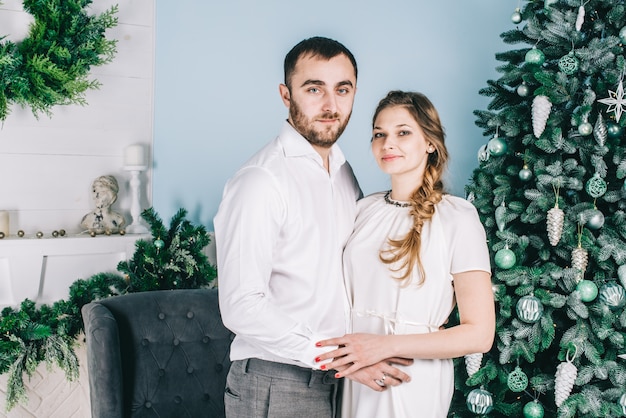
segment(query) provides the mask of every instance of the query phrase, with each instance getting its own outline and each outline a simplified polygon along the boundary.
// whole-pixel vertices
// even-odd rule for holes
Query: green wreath
[[[30,107],[36,118],[40,113],[51,114],[50,108],[56,105],[87,104],[83,93],[89,89],[98,89],[100,83],[87,77],[91,67],[111,62],[116,51],[116,41],[105,39],[105,31],[117,25],[117,5],[96,16],[88,16],[85,9],[91,4],[92,0],[23,0],[23,9],[34,17],[34,22],[30,25],[27,37],[23,41],[16,43],[6,40],[6,36],[0,36],[0,120],[4,121],[9,114],[11,104],[16,103],[24,107]]]

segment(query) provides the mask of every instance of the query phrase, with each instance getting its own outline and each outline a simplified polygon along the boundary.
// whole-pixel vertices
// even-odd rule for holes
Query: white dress
[[[409,208],[387,203],[384,198],[385,193],[380,191],[359,201],[354,231],[344,250],[344,276],[351,306],[352,332],[383,334],[406,334],[436,332],[449,316],[454,306],[453,274],[474,270],[490,271],[490,264],[484,229],[473,205],[462,198],[446,195],[437,206],[432,220],[423,226],[421,258],[426,272],[426,279],[423,285],[412,284],[403,287],[393,278],[388,265],[379,261],[379,251],[386,243],[388,237],[403,238],[413,224]],[[419,417],[429,418],[446,417],[453,393],[454,373],[452,360],[415,360],[413,365],[401,368],[411,376],[411,381],[378,393],[364,385],[346,379],[342,404],[342,418],[402,418]]]

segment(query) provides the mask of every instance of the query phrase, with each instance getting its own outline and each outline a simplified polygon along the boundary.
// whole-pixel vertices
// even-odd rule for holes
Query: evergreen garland
[[[137,240],[135,252],[131,260],[119,262],[117,270],[125,275],[114,273],[98,273],[86,280],[78,279],[70,287],[68,300],[60,300],[50,305],[37,306],[33,301],[25,299],[18,309],[8,307],[3,309],[0,315],[0,374],[8,373],[7,392],[7,410],[11,410],[16,404],[28,400],[23,380],[25,373],[29,378],[42,361],[50,367],[56,366],[65,372],[66,378],[72,382],[79,376],[79,365],[74,349],[77,343],[77,338],[84,330],[80,308],[89,302],[113,296],[140,291],[209,287],[217,274],[215,267],[211,265],[203,250],[210,242],[210,238],[204,226],[195,226],[185,219],[186,210],[180,209],[173,217],[168,231],[154,210],[150,208],[142,212],[142,218],[150,225],[154,240]]]
[[[105,64],[111,61],[116,51],[116,41],[105,39],[105,31],[117,25],[117,5],[96,16],[88,16],[85,10],[92,2],[91,0],[23,0],[23,9],[34,17],[34,23],[30,25],[28,35],[23,41],[16,43],[4,40],[0,33],[0,120],[4,121],[10,112],[9,107],[13,102],[30,108],[36,117],[42,112],[50,115],[50,108],[56,105],[85,104],[84,92],[89,89],[98,89],[100,83],[87,77],[91,67]]]

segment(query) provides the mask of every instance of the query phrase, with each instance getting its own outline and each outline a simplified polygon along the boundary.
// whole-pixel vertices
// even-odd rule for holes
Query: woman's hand
[[[348,375],[344,375],[349,366],[343,366],[338,369],[338,375],[343,376],[349,379],[369,387],[375,391],[380,392],[384,391],[389,386],[397,386],[403,383],[409,382],[411,379],[409,375],[392,365],[391,363],[409,365],[414,361],[409,359],[390,359],[361,369]],[[378,384],[383,382],[384,386]]]
[[[316,343],[316,347],[334,346],[338,346],[338,348],[323,354],[315,359],[316,362],[322,362],[331,358],[333,360],[321,366],[322,370],[334,369],[338,370],[344,366],[349,366],[340,372],[340,376],[345,376],[354,373],[360,369],[377,363],[390,357],[392,354],[385,351],[384,344],[384,336],[372,334],[347,334],[341,337],[324,340]]]

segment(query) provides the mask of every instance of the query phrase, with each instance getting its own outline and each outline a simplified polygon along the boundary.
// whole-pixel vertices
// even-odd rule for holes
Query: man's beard
[[[329,149],[339,138],[345,129],[349,121],[351,114],[348,114],[344,121],[342,122],[338,113],[324,113],[317,116],[320,119],[335,119],[339,120],[339,125],[335,130],[332,125],[321,131],[315,129],[313,120],[309,119],[302,113],[300,108],[296,102],[292,100],[289,110],[291,120],[295,128],[311,145]]]

